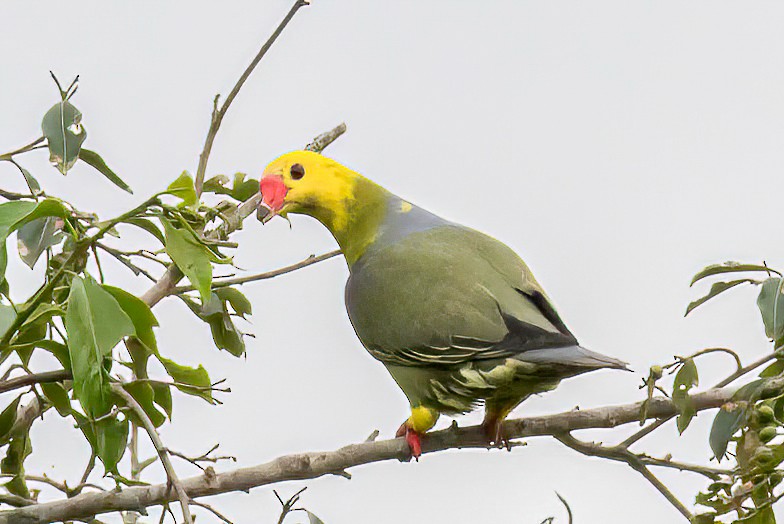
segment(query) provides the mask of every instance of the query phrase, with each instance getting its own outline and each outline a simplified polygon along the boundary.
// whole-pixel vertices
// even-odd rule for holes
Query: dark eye
[[[298,180],[304,177],[305,173],[305,168],[300,164],[298,163],[291,166],[290,171],[291,178],[294,180]]]

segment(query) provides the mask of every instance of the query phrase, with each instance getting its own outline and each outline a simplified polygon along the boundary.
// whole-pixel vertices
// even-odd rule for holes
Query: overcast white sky
[[[300,12],[233,104],[212,153],[209,174],[243,171],[257,178],[268,161],[345,120],[350,130],[327,153],[421,206],[501,238],[525,257],[584,346],[630,361],[638,371],[707,346],[731,346],[749,361],[768,350],[751,289],[740,289],[683,319],[684,306],[707,289],[688,289],[691,274],[710,263],[734,259],[784,266],[779,220],[784,162],[784,5],[779,2],[676,1],[316,1]],[[290,6],[290,0],[215,2],[40,1],[0,3],[0,115],[0,150],[7,151],[39,135],[40,116],[57,100],[48,70],[65,80],[78,73],[83,81],[74,102],[83,112],[89,148],[96,150],[137,190],[134,197],[121,193],[88,168],[79,165],[65,179],[39,155],[23,159],[47,191],[105,215],[127,209],[195,165],[205,136],[213,94],[225,93]],[[407,415],[407,401],[380,364],[367,355],[355,338],[343,308],[344,263],[337,259],[244,289],[256,307],[246,360],[212,349],[208,331],[174,298],[157,307],[161,350],[184,363],[204,363],[214,378],[226,377],[233,391],[219,408],[178,396],[172,425],[162,433],[169,446],[196,455],[216,442],[248,466],[291,452],[332,449],[363,439],[375,428],[388,438]],[[577,523],[671,523],[681,518],[652,487],[628,467],[579,455],[549,439],[533,439],[513,452],[460,451],[425,456],[419,463],[382,463],[354,469],[352,481],[337,477],[276,486],[284,497],[307,485],[303,503],[328,524],[426,522],[538,524],[552,514],[567,522],[554,491],[569,500]],[[333,248],[329,233],[310,218],[293,217],[291,230],[283,220],[263,226],[252,220],[238,236],[237,264],[252,271],[272,269]],[[601,372],[566,381],[556,392],[523,403],[515,417],[638,400],[640,375]],[[52,413],[35,428],[29,470],[75,481],[87,456],[83,439]],[[696,461],[708,459],[707,431],[712,415],[704,414],[679,438],[671,425],[643,442],[649,453]],[[269,488],[210,501],[238,524],[276,522],[279,507]],[[662,471],[660,476],[687,503],[704,483],[691,475]],[[717,355],[699,363],[705,386],[731,371],[731,362]],[[0,165],[3,188],[19,187],[19,176],[10,165]],[[115,280],[141,292],[146,285],[112,269]],[[585,434],[609,442],[634,429]],[[12,278],[34,282],[27,269],[12,262]],[[459,420],[464,425],[481,419],[474,414]],[[215,518],[197,510],[201,523]]]

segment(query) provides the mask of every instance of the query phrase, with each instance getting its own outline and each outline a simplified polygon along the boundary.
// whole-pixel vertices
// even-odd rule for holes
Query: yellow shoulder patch
[[[400,205],[400,211],[403,213],[408,213],[412,208],[412,204],[406,201],[402,201]]]

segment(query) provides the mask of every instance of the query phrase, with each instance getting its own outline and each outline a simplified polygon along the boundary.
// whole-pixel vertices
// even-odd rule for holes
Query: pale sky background
[[[350,131],[326,153],[404,197],[440,215],[485,231],[508,243],[526,259],[584,346],[628,360],[637,371],[708,346],[732,346],[749,362],[768,350],[752,289],[739,289],[683,319],[685,306],[709,287],[688,288],[690,276],[707,264],[732,259],[784,266],[779,224],[784,166],[784,4],[779,2],[675,1],[315,1],[296,17],[233,104],[213,150],[208,174],[246,172],[257,178],[268,161],[345,120]],[[65,82],[78,72],[83,82],[73,102],[83,111],[88,142],[137,192],[132,196],[120,192],[88,167],[79,165],[64,179],[39,152],[21,158],[47,191],[106,217],[129,208],[164,187],[184,169],[195,170],[215,92],[225,93],[290,6],[291,1],[177,2],[10,2],[0,2],[0,115],[0,151],[10,150],[40,135],[40,118],[58,97],[47,72],[51,69]],[[247,359],[236,359],[212,348],[208,330],[175,298],[157,306],[161,352],[188,364],[204,363],[213,378],[226,378],[233,391],[218,408],[178,394],[173,423],[162,431],[171,448],[198,455],[217,442],[247,467],[287,453],[332,449],[364,439],[374,428],[389,438],[408,413],[405,398],[380,364],[367,355],[354,336],[343,307],[344,262],[334,259],[289,275],[244,287],[255,308]],[[329,524],[424,522],[537,524],[550,515],[567,522],[555,490],[571,503],[576,523],[677,523],[681,517],[645,480],[625,465],[579,455],[551,439],[539,438],[512,452],[458,451],[427,455],[418,463],[380,463],[353,469],[353,480],[333,477],[275,486],[284,497],[308,485],[302,503]],[[251,219],[240,234],[236,263],[252,272],[276,268],[334,248],[329,232],[308,217],[292,217],[292,229],[281,219],[264,226]],[[523,403],[513,417],[641,400],[640,374],[597,372],[565,382],[556,392]],[[88,453],[82,437],[52,412],[34,428],[29,471],[77,481]],[[680,438],[671,424],[636,448],[693,462],[709,459],[707,432],[713,414],[705,413]],[[269,487],[223,496],[208,501],[238,524],[275,522],[280,508]],[[687,504],[706,482],[691,474],[655,470]],[[731,372],[733,364],[720,354],[699,361],[704,386]],[[32,287],[34,275],[12,256],[11,273],[19,299]],[[108,271],[113,280],[141,293],[148,285],[115,268]],[[20,188],[20,177],[10,164],[0,164],[2,188]],[[613,442],[636,427],[578,435]],[[216,522],[215,517],[196,508],[199,522]],[[187,464],[177,463],[182,477],[197,473]],[[162,471],[150,469],[149,481],[163,480]],[[462,425],[479,421],[476,414],[459,419]],[[304,514],[294,514],[286,522],[303,522]]]

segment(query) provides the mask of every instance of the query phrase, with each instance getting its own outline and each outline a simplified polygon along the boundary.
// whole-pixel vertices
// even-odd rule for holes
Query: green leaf
[[[763,282],[757,301],[764,325],[766,334],[770,339],[777,340],[784,335],[784,296],[781,291],[784,291],[784,285],[781,278],[773,277]]]
[[[81,147],[87,136],[86,129],[81,125],[82,113],[66,99],[51,107],[44,116],[42,122],[42,132],[47,141],[50,153],[50,163],[56,166],[64,176],[78,160]]]
[[[210,326],[213,339],[217,348],[226,350],[233,355],[238,357],[244,354],[245,350],[245,345],[242,332],[239,331],[234,324],[226,306],[226,302],[220,298],[216,292],[213,292],[209,302],[202,306],[186,298],[183,299],[190,309]]]
[[[173,404],[170,386],[159,382],[151,382],[150,384],[153,390],[155,403],[162,408],[170,420],[172,416]]]
[[[36,348],[41,348],[53,354],[60,362],[64,369],[71,370],[71,364],[68,349],[65,345],[55,341],[46,339],[40,339],[30,342],[11,346],[17,353],[24,352],[29,352]]]
[[[13,400],[0,414],[0,443],[4,444],[8,442],[10,438],[9,434],[16,420],[17,411],[21,396]]]
[[[324,523],[321,519],[311,512],[307,510],[306,509],[306,513],[307,515],[309,520],[309,524],[324,524]]]
[[[733,521],[733,524],[776,524],[775,516],[772,507],[768,506],[760,510],[754,511],[752,514],[740,519]]]
[[[207,303],[210,299],[211,294],[210,290],[212,281],[212,266],[211,261],[214,254],[202,244],[198,240],[191,232],[185,229],[177,229],[167,220],[162,220],[164,228],[166,241],[166,251],[177,266],[199,292],[203,303]]]
[[[11,326],[16,318],[16,312],[12,306],[0,304],[0,338],[5,335],[7,331]]]
[[[119,420],[113,417],[107,417],[95,422],[93,426],[96,444],[96,453],[101,460],[107,472],[117,473],[117,465],[123,456],[128,442],[129,427],[129,423],[128,419]]]
[[[740,272],[754,272],[779,273],[763,265],[742,263],[733,261],[728,261],[723,263],[711,265],[706,267],[695,275],[691,281],[690,286],[702,279],[713,275]]]
[[[259,181],[251,178],[245,180],[245,173],[235,173],[234,177],[232,190],[230,196],[239,201],[245,201],[252,197],[259,192]]]
[[[72,281],[65,320],[65,325],[69,341],[69,349],[74,379],[74,394],[90,418],[96,418],[108,413],[112,404],[108,370],[111,366],[111,351],[125,337],[135,334],[133,322],[123,310],[114,297],[90,277],[83,279],[75,276]]]
[[[59,383],[52,382],[50,383],[41,383],[40,385],[44,395],[47,399],[55,408],[61,416],[65,417],[71,414],[72,410],[70,399],[67,390]]]
[[[679,413],[677,420],[677,426],[680,434],[682,434],[688,426],[692,419],[696,414],[696,409],[692,398],[689,393],[692,388],[698,385],[698,371],[695,363],[692,358],[684,360],[683,364],[679,369],[675,377],[673,388],[672,399]]]
[[[161,426],[166,420],[165,416],[156,409],[154,403],[154,390],[148,382],[133,382],[125,385],[124,389],[136,400],[155,427]],[[143,425],[134,412],[130,411],[126,415],[136,420],[139,425]]]
[[[24,478],[24,461],[32,453],[32,448],[28,432],[13,436],[6,452],[6,456],[0,462],[0,472],[14,475],[11,480],[5,483],[4,487],[11,493],[26,498],[30,498],[30,493],[26,485]]]
[[[48,248],[57,245],[64,237],[55,217],[43,217],[31,221],[19,228],[17,236],[17,246],[20,257],[25,264],[32,269],[43,252]]]
[[[259,190],[259,181],[252,179],[245,180],[246,174],[237,172],[234,176],[232,188],[228,188],[227,185],[230,179],[224,175],[218,175],[208,180],[204,183],[203,190],[206,192],[211,192],[217,194],[222,194],[230,196],[236,200],[240,201],[244,201],[255,195]]]
[[[760,377],[767,378],[775,377],[780,375],[784,370],[784,359],[777,358],[774,362],[765,368],[759,375]]]
[[[206,400],[211,404],[215,403],[210,388],[212,384],[208,374],[201,364],[196,368],[181,365],[156,353],[156,355],[168,374],[174,381],[177,388],[184,393],[191,395],[200,397]]]
[[[79,153],[79,158],[94,168],[102,174],[109,180],[117,186],[127,192],[133,194],[131,187],[120,178],[114,171],[110,169],[101,156],[90,150],[82,149]]]
[[[725,456],[728,444],[732,437],[741,427],[745,419],[745,409],[738,403],[731,402],[722,406],[714,419],[711,429],[709,439],[709,444],[715,456],[719,462]]]
[[[50,303],[41,303],[36,308],[19,328],[17,335],[14,337],[13,342],[30,339],[27,335],[32,331],[36,334],[31,338],[39,338],[37,335],[45,331],[47,325],[54,316],[61,316],[66,313],[63,309]]]
[[[184,206],[195,206],[198,202],[198,197],[196,193],[193,179],[187,171],[183,171],[183,173],[173,182],[168,187],[164,194],[170,194],[179,198],[182,199]]]
[[[157,344],[153,328],[159,326],[158,321],[147,304],[136,296],[120,288],[108,285],[102,285],[103,289],[111,294],[132,322],[135,330],[136,336],[145,346],[151,350],[157,350]]]
[[[40,201],[30,213],[16,222],[12,228],[14,230],[31,221],[43,217],[59,217],[64,219],[72,215],[71,213],[61,200],[54,198],[47,198],[47,199]]]
[[[7,253],[5,243],[8,236],[14,231],[22,227],[29,222],[39,218],[51,216],[57,216],[63,218],[67,217],[69,213],[60,200],[53,199],[47,199],[38,203],[27,201],[13,201],[0,204],[0,279],[4,279],[5,270],[7,265]]]
[[[769,381],[764,379],[755,379],[739,388],[733,395],[733,400],[742,400],[753,403],[757,401],[761,398],[763,392]]]
[[[77,427],[81,430],[90,445],[93,452],[97,454],[97,439],[93,425],[91,421],[77,411],[72,411],[71,415],[74,419]]]
[[[252,314],[252,305],[245,295],[235,288],[231,287],[223,287],[215,290],[214,292],[220,300],[230,303],[235,313],[244,319],[246,315]]]
[[[127,347],[133,361],[133,368],[137,377],[142,378],[147,377],[147,362],[150,355],[157,350],[157,343],[153,328],[160,325],[147,304],[137,297],[120,288],[103,284],[104,289],[114,296],[120,306],[133,322],[136,336],[128,340]]]
[[[231,191],[225,186],[229,182],[229,178],[225,175],[219,174],[205,181],[203,185],[203,192],[209,192],[219,194],[227,194]]]
[[[685,315],[687,315],[696,308],[709,300],[722,293],[736,286],[744,283],[759,284],[759,281],[752,279],[746,278],[727,282],[717,282],[712,285],[707,295],[704,296],[690,303],[687,307]]]
[[[142,229],[146,231],[160,241],[162,245],[165,245],[165,239],[163,234],[157,226],[151,221],[147,219],[138,217],[133,217],[124,221],[124,223],[130,224]]]
[[[13,231],[16,224],[30,214],[36,207],[36,203],[29,201],[23,201],[13,201],[0,204],[0,277],[4,278],[5,271],[7,264],[7,253],[5,245],[6,239]]]
[[[12,162],[22,174],[29,189],[31,193],[35,195],[40,192],[41,188],[38,182],[27,169],[22,166],[15,161]]]

